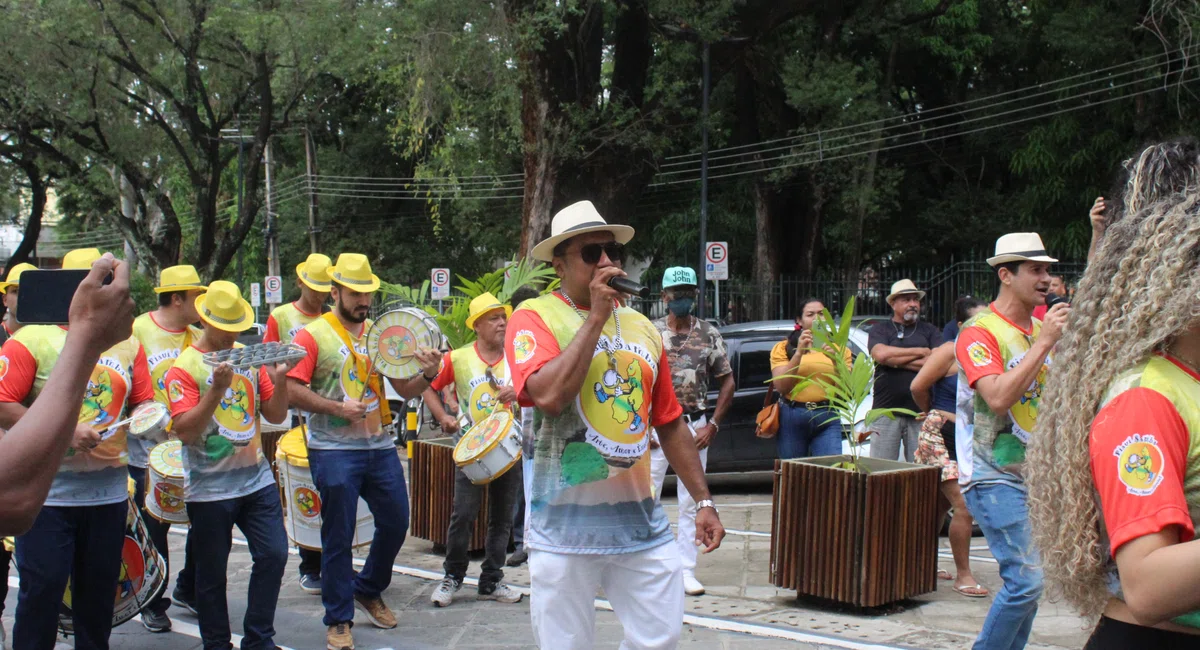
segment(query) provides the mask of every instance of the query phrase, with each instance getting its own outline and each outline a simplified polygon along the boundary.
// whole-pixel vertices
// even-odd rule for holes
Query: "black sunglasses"
[[[579,248],[580,257],[585,264],[595,264],[599,262],[602,252],[607,255],[612,262],[619,263],[623,262],[625,248],[624,244],[613,241],[614,242],[596,243],[584,245]]]

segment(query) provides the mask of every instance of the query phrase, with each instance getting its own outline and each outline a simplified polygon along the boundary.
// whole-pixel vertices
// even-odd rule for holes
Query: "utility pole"
[[[268,275],[275,276],[281,275],[277,231],[274,217],[273,204],[273,181],[271,147],[269,138],[264,147],[265,181],[265,202],[266,216],[265,221],[266,225],[265,232],[268,269]],[[269,303],[267,307],[272,308],[278,303]]]
[[[305,126],[306,181],[309,197],[309,227],[310,253],[317,253],[319,248],[318,207],[317,198],[313,187],[316,172],[315,149],[309,129]]]
[[[699,252],[697,269],[698,277],[697,316],[701,320],[705,319],[706,295],[706,261],[705,257],[707,233],[708,205],[708,184],[709,114],[710,74],[710,44],[706,39],[702,45],[702,136],[701,169],[700,213]]]

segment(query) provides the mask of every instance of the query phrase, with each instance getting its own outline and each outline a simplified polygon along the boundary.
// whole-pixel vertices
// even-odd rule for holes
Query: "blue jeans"
[[[187,503],[187,511],[191,522],[196,570],[196,600],[203,646],[206,650],[231,648],[231,632],[226,594],[228,558],[232,547],[232,529],[236,525],[246,538],[252,560],[252,566],[243,625],[242,650],[275,648],[273,623],[279,594],[288,556],[288,542],[283,523],[283,515],[278,489],[274,483],[248,495],[219,501]]]
[[[992,553],[998,563],[1003,585],[996,595],[974,646],[974,650],[1018,650],[1025,647],[1038,609],[1038,603],[1043,587],[1043,576],[1038,552],[1031,539],[1031,529],[1025,492],[1002,482],[973,485],[964,495],[968,508],[985,535]]]
[[[309,459],[312,476],[322,502],[322,561],[321,565],[322,599],[325,608],[324,625],[329,626],[353,620],[355,594],[375,599],[390,585],[394,561],[405,539],[409,523],[407,490],[401,465],[395,448],[367,450],[322,450],[309,448]],[[357,523],[357,506],[360,496],[367,504],[374,518],[374,535],[364,567],[357,575],[353,569],[351,547]]]
[[[141,517],[151,540],[155,548],[164,561],[166,569],[164,574],[170,576],[170,561],[168,541],[168,532],[171,525],[155,518],[148,513],[145,508],[145,489],[148,470],[130,465],[128,469],[131,477],[135,481],[136,491],[134,500],[141,513]],[[165,613],[172,604],[164,590],[164,595],[153,601],[147,606],[148,610],[158,613]]]
[[[13,633],[13,647],[23,650],[51,650],[55,648],[60,604],[69,579],[72,587],[72,609],[76,649],[81,650],[108,650],[115,603],[115,596],[121,572],[128,506],[126,500],[116,504],[76,507],[44,506],[39,513],[32,528],[25,534],[17,538],[15,554],[20,583]]]
[[[837,455],[842,453],[842,426],[840,418],[830,408],[819,408],[810,410],[801,406],[793,406],[781,400],[779,406],[780,425],[776,438],[778,456],[782,459],[787,459],[804,457]]]

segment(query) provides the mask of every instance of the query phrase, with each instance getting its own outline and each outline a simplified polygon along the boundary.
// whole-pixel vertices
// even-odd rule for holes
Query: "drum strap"
[[[384,425],[392,423],[392,415],[387,401],[384,397],[379,375],[371,369],[367,359],[356,351],[352,343],[348,332],[334,312],[328,312],[322,315],[323,319],[327,321],[354,358],[357,372],[360,377],[366,377],[367,385],[375,392],[380,404],[381,420]],[[371,374],[367,376],[369,369]]]

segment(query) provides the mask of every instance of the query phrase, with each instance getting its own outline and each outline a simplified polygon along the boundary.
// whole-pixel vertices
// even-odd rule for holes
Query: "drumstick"
[[[362,389],[358,398],[358,401],[362,401],[369,384],[370,375],[374,372],[374,362],[375,358],[373,354],[370,357]]]

